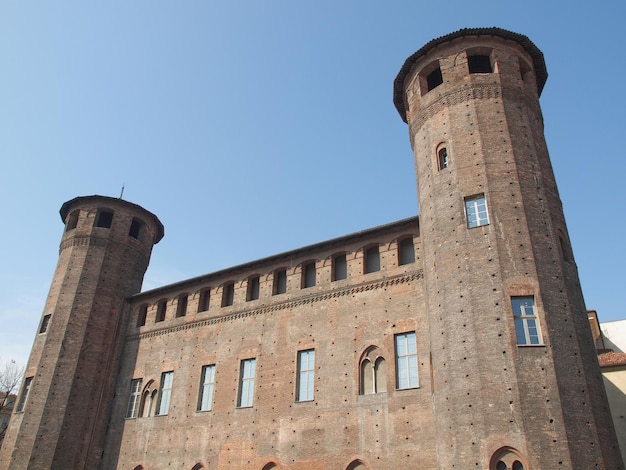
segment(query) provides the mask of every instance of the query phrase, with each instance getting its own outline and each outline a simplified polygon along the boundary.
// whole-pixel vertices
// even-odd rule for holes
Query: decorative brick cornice
[[[268,305],[255,309],[244,309],[221,316],[198,320],[180,325],[166,327],[143,333],[128,335],[125,340],[131,341],[160,336],[180,331],[198,328],[239,319],[271,313],[282,310],[294,308],[303,305],[315,303],[362,292],[380,289],[390,286],[412,282],[423,278],[423,269],[398,275],[339,289],[312,294]]]
[[[65,240],[64,239],[60,245],[59,253],[70,247],[85,246],[93,246],[102,247],[106,246],[108,239],[104,238],[95,237],[89,236],[75,236]]]

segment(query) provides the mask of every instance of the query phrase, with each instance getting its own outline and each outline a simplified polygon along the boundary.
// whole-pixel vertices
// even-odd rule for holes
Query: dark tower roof
[[[407,122],[405,105],[404,100],[404,81],[406,77],[415,63],[433,49],[444,43],[451,41],[458,38],[469,36],[497,36],[507,40],[512,40],[518,43],[530,55],[533,60],[535,72],[536,72],[538,93],[540,96],[548,76],[543,54],[528,37],[523,35],[499,28],[495,27],[488,28],[465,28],[432,40],[426,44],[407,59],[398,74],[394,82],[393,98],[394,104],[404,122]]]
[[[164,236],[164,227],[158,217],[149,211],[138,205],[118,198],[96,195],[89,196],[77,197],[63,204],[60,210],[60,215],[63,222],[64,223],[69,212],[74,205],[78,203],[83,203],[92,201],[95,203],[111,202],[111,203],[124,205],[131,209],[142,213],[153,221],[157,228],[156,238],[155,236],[154,244],[158,243]]]

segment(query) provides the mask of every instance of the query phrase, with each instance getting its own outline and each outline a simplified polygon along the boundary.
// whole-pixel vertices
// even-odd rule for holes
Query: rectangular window
[[[252,407],[254,395],[254,385],[255,375],[256,359],[249,359],[241,361],[239,392],[237,404],[238,407]]]
[[[316,269],[315,262],[310,262],[303,265],[302,272],[302,288],[306,288],[315,286],[316,282]]]
[[[200,387],[200,391],[198,403],[198,411],[208,411],[212,409],[213,396],[215,381],[215,365],[202,366],[202,373]]]
[[[493,69],[489,55],[473,55],[468,57],[468,68],[470,74],[481,73],[493,73]]]
[[[282,294],[286,292],[287,279],[286,274],[286,269],[281,269],[274,272],[274,276],[273,291],[274,294]]]
[[[179,317],[186,316],[187,311],[188,299],[188,294],[181,294],[178,298],[176,314],[176,317]]]
[[[511,301],[518,344],[523,345],[535,345],[542,344],[538,324],[534,302],[534,297],[529,296],[525,297],[512,297]]]
[[[397,389],[405,389],[416,388],[419,386],[418,375],[418,369],[416,345],[416,335],[414,331],[407,333],[395,335],[396,359]]]
[[[95,221],[95,226],[102,228],[110,228],[112,224],[113,212],[104,210],[98,210]]]
[[[133,379],[131,382],[131,387],[128,405],[127,409],[126,418],[135,418],[138,416],[138,412],[141,399],[141,393],[142,379]]]
[[[403,265],[413,263],[415,262],[415,254],[413,240],[412,236],[401,240],[398,244],[398,255],[399,265]]]
[[[364,273],[370,273],[380,271],[380,261],[379,246],[374,246],[365,250],[364,257],[365,266],[364,267]]]
[[[465,200],[465,204],[468,228],[472,228],[489,224],[485,195],[474,196]]]
[[[28,377],[24,379],[24,383],[22,389],[19,401],[16,408],[16,412],[23,412],[30,390],[32,383],[33,377]]]
[[[169,408],[171,396],[173,380],[173,371],[163,372],[161,378],[161,382],[158,400],[157,411],[156,415],[167,415]]]
[[[260,286],[260,280],[259,276],[253,276],[248,279],[247,294],[247,301],[255,300],[259,300]]]
[[[46,333],[49,323],[51,316],[51,314],[48,314],[43,317],[40,328],[39,333],[40,334]]]
[[[336,255],[333,259],[332,274],[332,281],[342,280],[347,278],[347,260],[345,254]]]
[[[167,299],[163,299],[158,302],[156,317],[155,322],[161,322],[165,320],[167,303]]]
[[[209,309],[210,299],[210,288],[201,291],[200,294],[199,302],[198,307],[198,312],[201,312],[206,311]]]
[[[315,350],[299,351],[298,354],[298,366],[297,389],[297,402],[306,401],[310,401],[314,399],[314,376]]]
[[[129,231],[129,236],[135,239],[139,239],[141,227],[142,227],[142,222],[138,219],[133,218],[131,224]]]
[[[139,307],[138,312],[137,323],[137,327],[140,327],[145,325],[146,323],[148,306],[147,305],[143,305]]]
[[[223,288],[222,307],[224,307],[233,305],[234,301],[234,283],[232,282],[228,282],[230,283],[224,284]]]

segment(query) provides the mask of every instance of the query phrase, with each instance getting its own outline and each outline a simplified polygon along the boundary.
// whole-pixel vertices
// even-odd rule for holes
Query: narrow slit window
[[[145,325],[146,323],[148,306],[146,305],[141,305],[138,310],[137,327],[140,327]]]
[[[176,317],[181,317],[186,316],[187,312],[188,300],[188,294],[184,293],[186,294],[181,294],[178,298],[176,314]]]
[[[42,334],[47,332],[48,326],[51,318],[51,314],[47,314],[43,316],[41,324],[39,331],[39,334]]]
[[[450,162],[447,149],[446,147],[439,149],[438,154],[438,162],[439,170],[443,170],[448,168]]]
[[[380,271],[380,255],[378,246],[373,246],[365,250],[364,257],[364,273],[370,273]]]
[[[247,292],[247,300],[250,301],[259,299],[260,289],[260,278],[257,274],[257,276],[253,276],[248,279]]]
[[[200,294],[198,306],[198,312],[203,312],[208,310],[209,309],[210,301],[210,288],[208,288],[201,291]]]
[[[398,253],[399,265],[411,264],[415,262],[415,253],[413,239],[412,237],[408,237],[400,240],[398,244]]]
[[[230,282],[226,284],[225,284],[223,288],[222,305],[222,307],[231,306],[233,305],[234,301],[234,282]]]
[[[333,257],[332,274],[332,280],[335,281],[342,280],[347,278],[347,263],[346,254],[340,254]]]
[[[77,226],[79,216],[79,212],[80,211],[76,210],[69,215],[66,227],[66,231],[74,230]]]
[[[143,224],[139,219],[133,218],[131,224],[129,231],[129,236],[135,239],[139,239],[140,234]]]
[[[287,282],[286,269],[281,269],[274,272],[273,291],[274,295],[286,293]]]
[[[305,264],[302,269],[302,288],[312,287],[316,285],[316,266],[314,261]]]
[[[166,314],[167,301],[168,300],[164,299],[158,302],[156,317],[155,323],[156,322],[162,322],[165,320]]]
[[[24,379],[24,382],[18,403],[15,412],[23,412],[25,407],[26,402],[31,388],[33,377],[28,377]]]

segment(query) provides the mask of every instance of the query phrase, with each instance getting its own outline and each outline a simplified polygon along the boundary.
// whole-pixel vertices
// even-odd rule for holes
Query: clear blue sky
[[[421,1],[319,0],[314,2],[230,0],[175,1],[141,0],[26,2],[0,1],[0,197],[2,224],[0,236],[0,361],[14,358],[25,365],[55,267],[63,228],[58,212],[62,203],[77,196],[97,194],[117,197],[125,184],[124,197],[159,215],[167,235],[155,248],[143,288],[151,288],[417,214],[415,179],[407,129],[392,105],[392,82],[405,59],[429,40],[464,27],[496,26],[525,34],[545,53],[549,76],[542,99],[547,138],[588,308],[597,309],[602,321],[626,318],[624,303],[624,209],[626,70],[624,29],[626,1]]]

